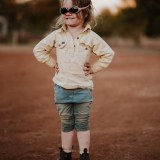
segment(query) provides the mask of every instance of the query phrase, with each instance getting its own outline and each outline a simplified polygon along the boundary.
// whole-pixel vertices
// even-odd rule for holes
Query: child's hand
[[[56,63],[55,67],[54,65],[55,73],[57,73],[58,75],[59,70],[58,63]]]
[[[91,68],[91,66],[89,62],[86,62],[84,65],[84,69],[83,69],[86,76],[90,74],[93,74],[93,72]]]

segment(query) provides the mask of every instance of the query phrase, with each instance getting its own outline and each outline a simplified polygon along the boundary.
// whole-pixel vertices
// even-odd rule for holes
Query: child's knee
[[[61,128],[63,132],[68,132],[74,130],[74,120],[73,109],[72,104],[57,104],[57,107],[59,114],[61,122]]]
[[[81,115],[76,115],[75,118],[75,127],[76,131],[86,131],[90,129],[89,118],[89,114],[83,114]]]
[[[61,121],[61,128],[63,132],[69,132],[73,130],[74,130],[74,117],[70,115],[60,115]]]

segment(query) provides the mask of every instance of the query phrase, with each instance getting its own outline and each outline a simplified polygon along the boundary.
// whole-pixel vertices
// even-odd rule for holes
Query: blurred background
[[[90,151],[92,160],[160,160],[160,58],[160,0],[92,0],[97,21],[97,25],[93,30],[105,39],[115,52],[115,56],[110,66],[105,70],[93,75],[94,85],[93,93],[94,97],[91,113],[91,146]],[[61,145],[60,136],[60,122],[54,101],[53,83],[54,69],[48,67],[38,62],[33,55],[33,48],[38,41],[52,31],[57,17],[59,16],[59,4],[58,0],[0,0],[0,160],[55,160],[58,154],[58,149]],[[74,142],[73,157],[78,159],[79,155],[79,150],[78,143],[75,137]],[[98,58],[93,55],[91,63]]]
[[[104,37],[113,37],[116,44],[122,42],[122,39],[130,40],[130,43],[138,45],[142,44],[144,39],[152,40],[156,39],[156,44],[158,39],[160,36],[160,0],[112,0],[102,0],[104,1],[93,0],[93,5],[95,9],[95,14],[98,24],[94,30],[99,34]],[[25,44],[35,42],[35,40],[39,40],[46,33],[52,30],[56,20],[59,14],[59,9],[60,5],[58,0],[0,0],[0,43],[19,44]]]

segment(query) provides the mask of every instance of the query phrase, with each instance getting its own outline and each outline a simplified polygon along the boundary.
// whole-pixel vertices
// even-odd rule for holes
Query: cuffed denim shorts
[[[90,115],[91,102],[93,101],[92,92],[92,90],[90,89],[79,89],[81,88],[75,89],[66,89],[56,84],[54,86],[54,97],[57,108],[61,121],[61,128],[63,132],[69,132],[75,129],[77,131],[86,131],[90,129],[89,119]]]
[[[89,103],[72,103],[60,104],[56,104],[59,114],[61,121],[61,130],[64,132],[69,132],[75,130],[78,132],[81,131],[88,131],[90,128],[90,116],[91,102],[87,102]]]

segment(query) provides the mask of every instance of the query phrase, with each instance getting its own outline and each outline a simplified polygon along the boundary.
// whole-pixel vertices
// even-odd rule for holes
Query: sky
[[[107,8],[113,12],[116,12],[117,8],[118,7],[122,6],[122,1],[120,0],[92,0],[93,5],[95,9],[96,14],[98,14],[103,8]]]

